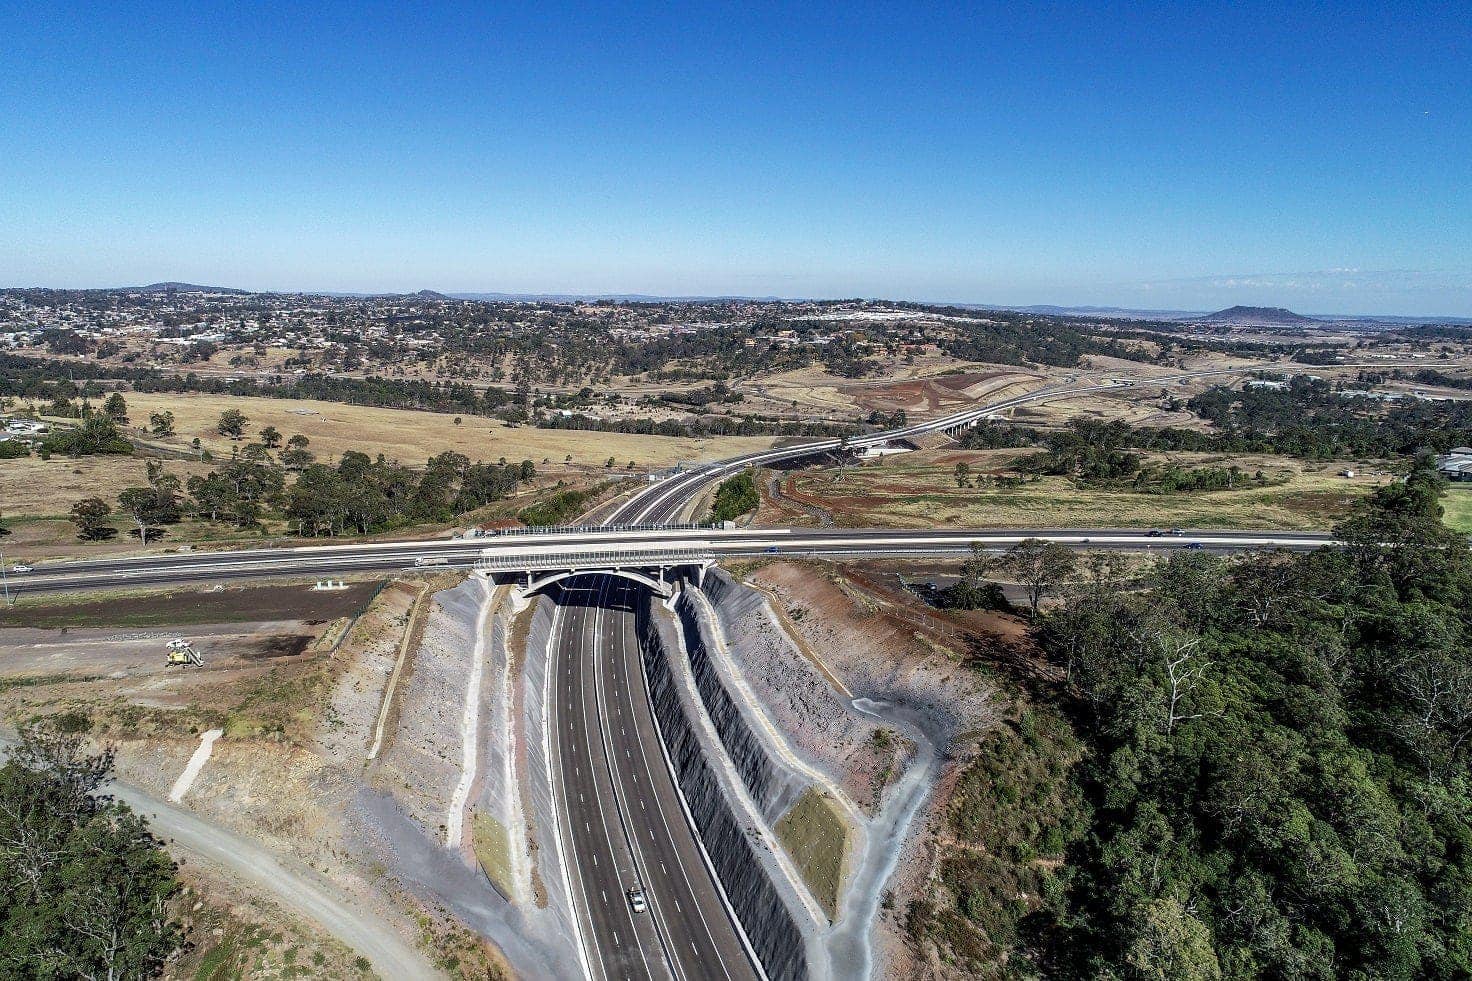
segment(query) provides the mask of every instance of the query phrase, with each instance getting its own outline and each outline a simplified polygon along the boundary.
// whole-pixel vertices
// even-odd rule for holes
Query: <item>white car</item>
[[[639,888],[629,889],[627,893],[631,908],[634,913],[641,914],[647,912],[647,901],[643,890]]]
[[[9,571],[15,573],[28,573],[34,571],[32,566],[24,564],[14,564],[9,567]]]

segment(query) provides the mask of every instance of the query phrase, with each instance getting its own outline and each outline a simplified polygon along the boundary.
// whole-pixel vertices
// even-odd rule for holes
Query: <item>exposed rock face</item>
[[[691,670],[704,705],[727,753],[736,767],[747,789],[769,826],[773,825],[802,794],[809,784],[802,777],[772,758],[763,744],[753,732],[750,723],[722,682],[711,660],[710,643],[689,593],[682,595],[677,607]]]
[[[767,975],[774,979],[801,979],[809,976],[804,935],[766,870],[753,837],[738,818],[707,759],[689,712],[695,709],[682,699],[669,661],[677,639],[665,636],[648,607],[643,607],[639,619],[641,649],[655,713],[683,795],[718,877]],[[753,755],[753,772],[762,768]]]
[[[470,662],[480,628],[484,592],[481,583],[469,579],[461,585],[434,593],[421,643],[413,656],[412,671],[401,683],[398,723],[392,740],[380,757],[376,782],[392,792],[405,811],[430,833],[444,834],[445,808],[460,778],[462,722]]]

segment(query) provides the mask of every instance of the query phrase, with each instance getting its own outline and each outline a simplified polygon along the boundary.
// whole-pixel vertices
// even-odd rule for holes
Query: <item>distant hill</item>
[[[1238,305],[1196,318],[1197,322],[1255,326],[1296,326],[1316,324],[1320,321],[1293,312],[1283,308],[1243,306]]]
[[[162,292],[209,293],[239,295],[249,295],[250,291],[232,288],[207,286],[178,282],[159,282],[140,287],[134,288],[136,291],[145,293]]]

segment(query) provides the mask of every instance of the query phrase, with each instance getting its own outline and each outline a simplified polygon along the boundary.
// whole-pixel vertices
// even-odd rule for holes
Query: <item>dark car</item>
[[[1200,550],[1204,548],[1203,544],[1199,542],[1190,542],[1184,547],[1189,550]]]

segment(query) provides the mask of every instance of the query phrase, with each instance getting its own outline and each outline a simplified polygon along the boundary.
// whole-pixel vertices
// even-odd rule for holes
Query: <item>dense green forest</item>
[[[112,752],[91,753],[84,744],[85,720],[62,712],[49,725],[24,728],[13,756],[0,767],[0,962],[0,978],[144,978],[157,976],[181,944],[184,936],[171,902],[180,890],[175,865],[145,821],[120,802],[95,794],[111,775]]]
[[[1212,424],[1212,432],[1172,427],[1136,427],[1120,421],[1073,419],[1063,429],[1049,432],[987,421],[970,428],[959,439],[961,447],[975,449],[1042,445],[1048,456],[1037,461],[1042,471],[1105,478],[1127,475],[1140,460],[1128,450],[1279,454],[1307,459],[1414,457],[1419,454],[1444,452],[1455,446],[1472,444],[1472,401],[1386,401],[1331,386],[1328,382],[1299,376],[1282,389],[1250,387],[1239,390],[1217,385],[1186,402],[1186,407]]]
[[[747,470],[722,482],[717,489],[712,508],[712,519],[719,522],[734,520],[742,515],[755,510],[761,504],[752,470]]]
[[[1061,606],[1036,620],[1036,638],[1059,681],[1051,686],[1026,673],[1013,678],[1024,708],[1014,723],[982,738],[979,755],[963,773],[950,817],[951,833],[977,847],[952,853],[940,871],[948,894],[911,908],[914,935],[934,943],[963,970],[981,976],[1195,979],[1254,978],[1452,979],[1472,977],[1472,556],[1466,539],[1442,526],[1438,501],[1443,486],[1432,471],[1421,469],[1373,494],[1338,530],[1345,546],[1295,554],[1267,553],[1232,559],[1185,551],[1128,584],[1107,562],[1076,578]]]
[[[351,451],[344,453],[336,467],[315,463],[305,467],[285,494],[282,511],[299,535],[365,533],[413,524],[451,521],[457,516],[508,496],[522,481],[530,480],[536,473],[530,460],[517,464],[475,464],[462,454],[447,451],[431,458],[421,472],[382,458],[372,459],[365,454]]]
[[[1296,375],[1285,388],[1248,387],[1238,391],[1217,385],[1187,402],[1188,408],[1217,427],[1223,444],[1240,443],[1254,449],[1311,458],[1406,456],[1425,450],[1440,452],[1472,441],[1472,402],[1406,400],[1390,403],[1337,388],[1323,380]]]

